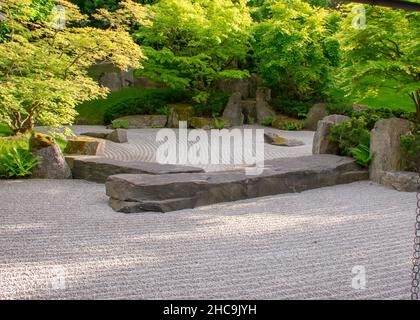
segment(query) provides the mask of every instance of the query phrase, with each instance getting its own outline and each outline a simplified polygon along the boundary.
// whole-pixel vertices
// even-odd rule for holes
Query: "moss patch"
[[[32,152],[34,152],[47,147],[55,145],[56,143],[53,137],[49,135],[33,131],[29,140],[29,147]]]

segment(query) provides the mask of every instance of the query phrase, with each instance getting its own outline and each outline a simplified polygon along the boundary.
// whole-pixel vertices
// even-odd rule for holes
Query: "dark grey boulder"
[[[106,191],[110,199],[109,203],[114,210],[129,213],[133,212],[152,211],[165,212],[197,207],[222,202],[226,202],[290,192],[300,192],[305,190],[368,179],[368,174],[367,170],[362,169],[355,163],[354,159],[329,155],[319,155],[314,156],[295,158],[289,158],[267,161],[265,165],[265,169],[261,175],[254,176],[246,175],[244,171],[236,171],[201,173],[151,175],[143,174],[123,174],[109,177],[106,183]]]
[[[164,165],[156,163],[135,161],[136,162],[131,162],[121,161],[100,157],[76,156],[67,156],[66,159],[71,168],[74,179],[82,179],[101,183],[105,182],[108,177],[112,175],[127,173],[134,174],[146,174],[155,175],[181,173],[192,173],[203,172],[203,169],[195,167],[176,165],[164,164]]]

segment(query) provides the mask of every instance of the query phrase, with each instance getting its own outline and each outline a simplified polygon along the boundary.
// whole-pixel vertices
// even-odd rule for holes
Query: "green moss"
[[[53,137],[49,135],[33,131],[29,140],[29,147],[32,152],[51,146],[52,146],[56,143]]]

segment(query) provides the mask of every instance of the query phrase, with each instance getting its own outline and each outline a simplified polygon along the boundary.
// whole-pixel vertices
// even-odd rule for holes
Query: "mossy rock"
[[[194,109],[192,105],[186,104],[170,104],[169,106],[168,104],[169,114],[167,126],[171,128],[178,128],[179,126],[179,121],[185,121],[190,122],[191,120],[194,116]]]
[[[69,139],[66,147],[64,153],[68,154],[87,155],[103,155],[105,147],[105,141],[92,138],[86,138],[77,138]]]
[[[212,118],[196,117],[192,117],[189,123],[189,124],[192,128],[208,130],[215,128],[214,121]]]
[[[304,120],[302,120],[294,118],[284,115],[276,115],[273,120],[272,125],[272,127],[277,129],[284,130],[301,130],[304,126]]]
[[[29,142],[29,147],[32,153],[42,149],[52,146],[56,144],[55,139],[51,136],[50,135],[34,131],[31,135]]]

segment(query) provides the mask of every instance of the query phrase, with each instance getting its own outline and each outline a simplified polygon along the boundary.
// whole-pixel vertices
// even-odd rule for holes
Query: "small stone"
[[[127,134],[127,130],[123,129],[115,129],[110,133],[106,135],[105,139],[116,143],[127,143],[128,141]]]

